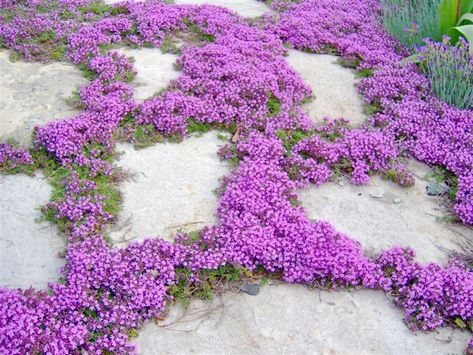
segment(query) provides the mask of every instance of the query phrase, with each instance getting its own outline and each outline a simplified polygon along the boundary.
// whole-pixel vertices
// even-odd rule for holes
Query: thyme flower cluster
[[[128,340],[145,321],[160,316],[173,297],[170,291],[179,285],[182,269],[189,271],[191,281],[199,283],[201,272],[228,265],[253,270],[260,268],[280,276],[285,281],[333,288],[352,286],[383,290],[404,310],[406,320],[412,329],[431,330],[460,318],[464,322],[473,322],[473,271],[459,258],[444,267],[435,264],[421,265],[414,261],[414,250],[395,247],[373,258],[366,257],[360,244],[324,221],[311,221],[297,202],[296,188],[306,183],[323,183],[340,167],[350,174],[354,183],[367,183],[370,173],[394,169],[406,182],[412,178],[396,160],[403,152],[425,162],[445,166],[459,177],[456,211],[465,223],[473,224],[473,148],[473,111],[455,109],[432,96],[428,82],[414,65],[400,66],[405,51],[379,25],[379,4],[374,0],[307,0],[296,3],[278,0],[271,3],[280,13],[278,17],[266,16],[250,23],[227,10],[212,6],[179,6],[156,1],[142,3],[126,2],[102,8],[90,0],[30,0],[19,5],[13,0],[1,0],[0,35],[5,46],[21,54],[25,60],[43,60],[65,44],[68,59],[89,74],[92,81],[79,92],[84,109],[79,115],[36,127],[31,153],[40,151],[67,173],[61,181],[65,193],[46,207],[69,237],[62,282],[50,284],[48,291],[0,289],[0,353],[130,353],[136,350]],[[186,139],[194,122],[212,127],[234,127],[240,136],[221,155],[239,160],[238,167],[221,181],[217,225],[204,227],[195,238],[180,234],[173,244],[154,237],[118,250],[105,241],[106,228],[116,217],[105,188],[116,183],[120,175],[113,165],[114,146],[121,130]],[[331,121],[324,127],[314,127],[301,106],[313,93],[285,60],[285,41],[298,49],[313,51],[335,50],[359,70],[371,70],[374,76],[364,79],[358,87],[368,104],[376,104],[379,110],[364,127],[355,130]],[[161,46],[168,37],[186,33],[194,42],[185,44],[177,63],[182,73],[163,93],[140,104],[133,99],[133,89],[127,82],[135,74],[131,61],[109,48],[114,45]],[[0,145],[0,169],[9,168],[13,164],[32,164],[34,159],[28,151]],[[297,132],[302,137],[292,144],[288,139]],[[45,41],[38,40],[46,31],[52,35]]]

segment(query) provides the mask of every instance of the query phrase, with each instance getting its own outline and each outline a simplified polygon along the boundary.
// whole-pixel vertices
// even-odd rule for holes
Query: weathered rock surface
[[[130,145],[125,144],[119,145],[117,149],[124,152],[117,165],[134,174],[133,178],[123,183],[121,187],[124,199],[123,211],[119,214],[119,220],[111,232],[111,237],[119,246],[130,240],[139,240],[145,237],[164,237],[169,240],[179,231],[188,231],[200,229],[205,226],[213,224],[217,222],[215,215],[218,203],[217,197],[213,191],[219,186],[219,178],[226,174],[229,170],[226,163],[222,162],[217,155],[218,147],[223,143],[217,137],[217,133],[210,132],[200,137],[191,137],[180,143],[164,143],[140,150],[136,150]]]
[[[9,176],[0,176],[0,287],[19,288],[27,288],[31,286],[37,289],[46,289],[48,282],[56,282],[60,276],[59,270],[64,264],[64,259],[59,258],[58,253],[64,251],[66,246],[65,238],[59,235],[55,226],[46,222],[35,222],[41,215],[40,211],[36,209],[49,201],[51,188],[41,175],[30,177],[25,175]]]
[[[255,17],[260,16],[267,12],[270,12],[271,9],[262,2],[251,0],[175,0],[174,2],[177,4],[186,4],[197,5],[206,4],[219,6],[227,8],[235,12],[241,16],[246,17]]]
[[[28,63],[21,61],[12,63],[9,59],[10,51],[0,50],[0,75],[1,79],[0,92],[0,140],[11,137],[23,144],[29,144],[31,140],[31,134],[34,126],[41,125],[54,120],[71,116],[78,112],[65,103],[65,99],[71,95],[73,91],[79,90],[87,81],[82,76],[81,72],[71,64],[59,63],[42,64],[38,63]]]
[[[413,333],[404,325],[402,312],[393,306],[390,300],[382,293],[377,291],[361,290],[352,291],[344,290],[329,292],[296,285],[265,285],[258,296],[230,293],[215,297],[212,302],[194,301],[186,311],[180,306],[173,306],[166,320],[158,324],[148,323],[135,341],[139,354],[276,354],[385,354],[400,355],[461,354],[469,338],[469,334],[446,328],[430,333]]]
[[[451,250],[466,253],[472,253],[473,229],[462,225],[453,226],[439,222],[438,218],[444,216],[446,212],[442,205],[443,198],[428,196],[426,192],[427,179],[425,178],[431,171],[427,165],[414,161],[410,161],[408,166],[415,176],[415,187],[403,188],[393,183],[377,178],[370,185],[364,186],[356,186],[347,182],[342,185],[335,183],[324,184],[319,187],[311,186],[299,191],[299,197],[310,218],[327,220],[334,225],[336,229],[359,241],[368,254],[377,253],[390,247],[396,245],[411,247],[416,251],[418,261],[426,263],[433,262],[445,263]]]
[[[136,49],[124,48],[119,50],[120,53],[135,59],[134,66],[137,72],[137,74],[131,84],[135,89],[135,99],[140,102],[141,102],[168,86],[171,80],[175,79],[179,76],[179,72],[173,66],[178,56],[171,54],[163,54],[160,49],[154,48],[146,48]]]
[[[343,67],[337,63],[337,57],[332,55],[310,54],[295,50],[290,50],[287,59],[292,68],[299,73],[307,85],[312,88],[315,100],[305,105],[309,115],[314,122],[318,123],[322,122],[323,118],[326,116],[332,119],[339,118],[345,118],[349,120],[352,126],[360,126],[367,118],[364,112],[362,97],[357,92],[355,86],[359,80],[355,76],[353,71]]]

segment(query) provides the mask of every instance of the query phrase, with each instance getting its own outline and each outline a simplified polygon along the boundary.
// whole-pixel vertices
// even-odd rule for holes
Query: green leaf
[[[458,0],[442,0],[438,7],[439,23],[439,28],[442,33],[446,33],[453,27],[457,24],[457,16]]]
[[[458,317],[455,319],[455,323],[458,327],[462,328],[462,329],[467,327],[466,323],[461,319],[463,318]]]
[[[468,13],[473,12],[473,0],[462,0],[461,3],[461,14],[465,14]]]
[[[458,22],[458,25],[461,25],[464,21],[465,23],[466,24],[473,23],[473,13],[467,13],[463,15]]]
[[[469,44],[469,50],[472,55],[473,55],[473,23],[472,25],[468,25],[455,27],[451,29],[448,33],[450,37],[451,37],[453,42],[456,42],[460,36],[462,36],[466,39]]]

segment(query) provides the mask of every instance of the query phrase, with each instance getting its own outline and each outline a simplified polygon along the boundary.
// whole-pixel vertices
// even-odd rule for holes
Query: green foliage
[[[291,197],[289,200],[292,206],[295,207],[300,206],[302,203],[294,197]]]
[[[146,125],[139,125],[135,126],[134,135],[134,145],[136,149],[140,149],[148,147],[154,144],[159,143],[164,141],[164,136],[158,133],[155,129],[154,124],[148,124]]]
[[[192,118],[189,118],[188,121],[187,129],[188,133],[195,134],[198,136],[200,136],[203,134],[208,132],[213,129],[212,125],[203,122],[199,122]]]
[[[49,30],[51,31],[46,31],[37,37],[36,36],[36,41],[40,43],[48,42],[48,41],[56,39],[56,32],[53,30]]]
[[[468,52],[465,41],[460,41],[456,46],[450,46],[445,40],[443,46],[429,44],[423,49],[421,65],[423,71],[429,79],[432,90],[438,97],[444,101],[461,109],[469,109],[473,107],[473,60],[472,55]]]
[[[364,107],[364,111],[366,115],[371,116],[377,113],[382,112],[382,108],[380,103],[378,102],[374,102],[370,104],[366,104]]]
[[[67,10],[67,9],[63,11],[61,15],[60,15],[62,20],[66,20],[73,19],[75,17],[74,13],[69,10]]]
[[[73,91],[71,95],[65,99],[65,102],[70,106],[73,108],[80,110],[84,109],[84,104],[81,99],[80,94],[78,91]]]
[[[128,337],[131,339],[137,338],[139,335],[138,331],[135,329],[133,328],[128,331]]]
[[[126,14],[128,13],[128,9],[126,7],[120,6],[115,6],[111,8],[110,13],[110,14],[114,16],[122,14]]]
[[[164,38],[164,39],[160,47],[162,53],[165,53],[180,54],[180,49],[173,43],[172,36],[168,35]]]
[[[215,36],[207,33],[200,28],[196,23],[192,21],[187,18],[183,18],[183,22],[187,27],[188,30],[192,33],[196,35],[196,40],[199,42],[214,42],[215,40]]]
[[[361,63],[361,59],[352,57],[350,58],[339,58],[337,61],[340,65],[346,68],[352,69],[356,69],[360,64]]]
[[[22,173],[32,176],[37,168],[36,164],[30,165],[32,164],[13,164],[13,162],[9,160],[4,164],[0,165],[0,175],[14,175]],[[10,138],[6,139],[6,143],[10,145],[11,147],[15,148],[19,148],[19,143],[15,139],[10,137]]]
[[[458,177],[451,171],[443,167],[439,166],[434,166],[431,173],[426,176],[426,178],[430,178],[434,179],[436,183],[445,183],[450,189],[448,193],[450,198],[455,201],[458,190]]]
[[[79,64],[78,67],[82,72],[84,77],[89,80],[93,80],[97,77],[97,73],[92,70],[90,70],[86,64]]]
[[[295,145],[303,139],[304,139],[308,138],[314,134],[314,132],[312,131],[304,131],[299,129],[294,131],[288,130],[278,130],[276,131],[276,135],[281,141],[283,145],[288,152],[290,152]]]
[[[78,9],[81,14],[92,13],[98,16],[99,17],[103,17],[107,14],[111,13],[113,9],[111,6],[106,4],[101,1],[93,1],[92,3],[85,7],[81,7]]]
[[[453,44],[458,42],[459,37],[463,36],[470,44],[470,51],[473,55],[473,0],[442,0],[438,6],[439,28],[441,32],[450,36]]]
[[[464,37],[470,44],[473,43],[473,0],[417,0],[413,1],[399,0],[381,0],[383,8],[383,23],[386,29],[402,43],[407,46],[412,48],[416,45],[423,45],[423,38],[430,38],[435,41],[439,41],[443,35],[450,35],[452,44],[458,43],[459,37]],[[470,49],[473,54],[473,48]]]
[[[215,269],[203,269],[198,272],[198,281],[191,281],[192,272],[186,268],[177,268],[176,271],[178,281],[176,285],[169,287],[168,291],[171,296],[186,307],[189,305],[191,299],[195,298],[211,300],[213,297],[214,292],[219,292],[224,290],[226,283],[239,281],[246,277],[252,276],[252,273],[246,269],[242,268],[238,268],[230,264],[226,264]]]
[[[230,138],[229,136],[223,133],[218,133],[217,138],[220,140],[224,141],[228,141]]]
[[[22,58],[22,56],[19,52],[13,51],[12,51],[9,56],[9,60],[14,63],[15,62],[16,62]]]
[[[98,320],[99,318],[99,317],[96,311],[91,309],[87,309],[87,308],[83,310],[83,314],[85,317],[92,318],[95,320]]]
[[[63,44],[59,44],[54,47],[51,50],[49,57],[51,60],[64,61],[66,58],[67,49],[67,45]]]
[[[267,93],[268,100],[267,103],[268,117],[273,117],[278,116],[281,110],[281,103],[279,99],[271,93]]]
[[[464,322],[462,318],[458,317],[454,319],[456,320],[454,321],[456,325],[460,328],[465,329],[463,328],[467,328],[467,324]]]
[[[442,0],[381,0],[381,4],[383,9],[383,24],[386,29],[403,44],[411,48],[416,45],[423,45],[423,38],[430,38],[437,41],[441,38],[442,32],[439,28],[439,15],[437,8]]]
[[[356,72],[356,76],[360,78],[372,77],[373,75],[373,70],[368,68],[366,68],[361,70],[360,70]]]
[[[449,215],[438,217],[436,219],[437,222],[441,223],[450,224],[457,223],[461,223],[461,221],[459,217],[455,214],[449,214]]]

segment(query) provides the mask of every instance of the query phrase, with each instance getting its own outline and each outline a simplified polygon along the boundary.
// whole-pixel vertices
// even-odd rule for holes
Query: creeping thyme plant
[[[160,1],[126,2],[111,5],[89,0],[0,0],[0,39],[15,59],[44,61],[59,60],[74,62],[90,80],[73,101],[83,109],[77,116],[35,127],[33,145],[24,149],[4,142],[0,146],[0,169],[5,173],[32,173],[37,169],[44,169],[54,185],[54,197],[43,209],[46,218],[58,224],[69,240],[62,280],[49,285],[48,291],[0,289],[0,353],[128,353],[136,351],[130,341],[144,321],[162,316],[168,303],[179,298],[209,295],[216,277],[227,280],[261,271],[288,282],[335,288],[350,286],[383,290],[405,311],[405,320],[412,329],[428,331],[447,324],[469,330],[473,327],[473,273],[464,258],[457,257],[445,265],[415,263],[413,250],[394,247],[373,258],[365,256],[361,245],[326,222],[309,220],[295,193],[297,187],[325,182],[338,172],[350,175],[354,184],[367,183],[374,172],[385,175],[405,186],[414,181],[399,159],[409,156],[432,165],[443,166],[459,179],[454,209],[464,224],[473,224],[473,111],[455,108],[433,96],[428,81],[414,64],[400,65],[407,51],[384,31],[380,23],[381,8],[378,0],[308,0],[294,1],[274,0],[271,5],[279,14],[248,21],[227,10],[212,6],[179,6]],[[218,224],[195,233],[178,235],[172,244],[156,237],[118,249],[107,243],[106,228],[117,216],[120,198],[119,185],[122,174],[114,165],[115,142],[123,139],[142,146],[168,139],[179,140],[206,129],[223,129],[232,132],[233,138],[219,153],[237,165],[223,180],[219,192]],[[335,52],[364,76],[358,89],[373,110],[369,121],[359,129],[350,129],[344,120],[330,121],[315,127],[301,107],[313,94],[286,62],[287,46],[310,52]],[[132,61],[113,50],[119,46],[158,47],[169,50],[174,39],[184,40],[177,63],[182,73],[167,89],[142,103],[135,102],[129,82],[135,73]],[[465,352],[473,351],[472,341]]]

